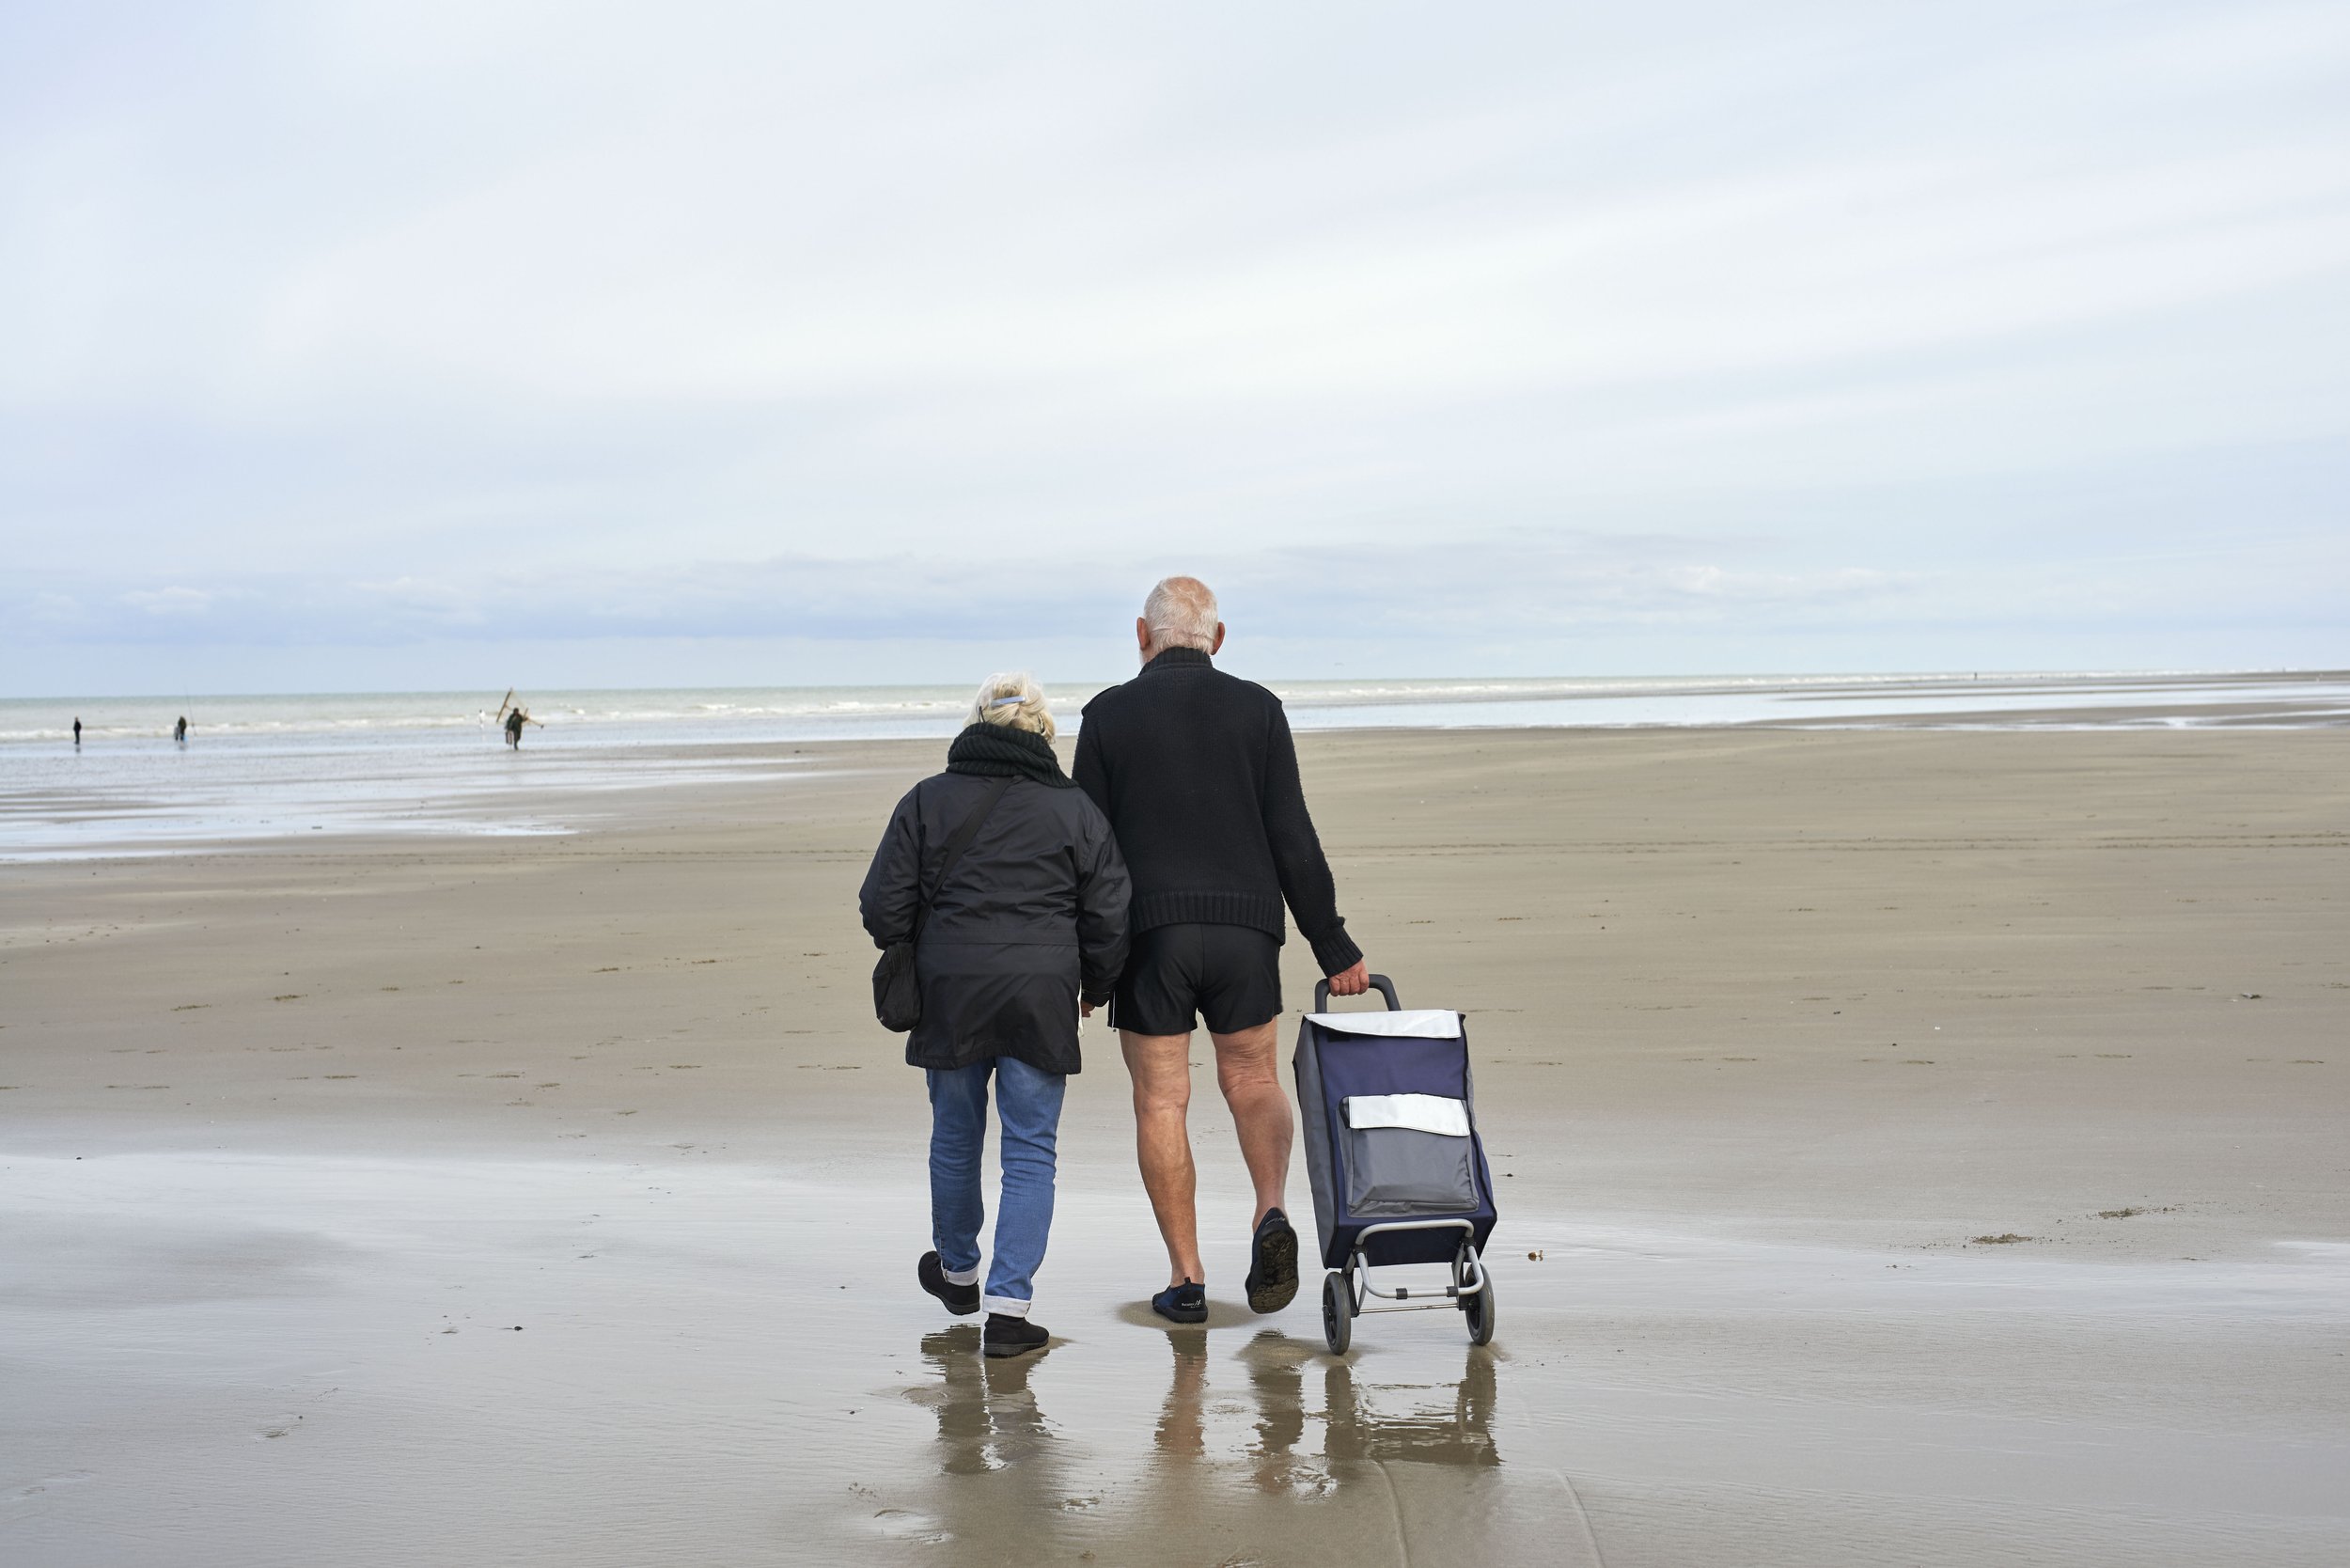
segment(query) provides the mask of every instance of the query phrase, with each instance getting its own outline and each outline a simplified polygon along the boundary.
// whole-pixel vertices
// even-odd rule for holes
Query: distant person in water
[[[178,718],[175,728],[174,736],[175,742],[183,745],[187,739],[188,722],[183,715]]]
[[[525,717],[519,707],[510,711],[505,724],[505,729],[509,748],[518,750]]]
[[[73,744],[77,749],[81,746],[83,725],[77,715],[72,721]]]

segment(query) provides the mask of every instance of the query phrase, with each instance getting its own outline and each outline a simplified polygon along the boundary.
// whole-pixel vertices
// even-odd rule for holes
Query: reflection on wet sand
[[[980,1354],[980,1329],[967,1324],[924,1336],[921,1356],[937,1381],[904,1393],[932,1410],[937,1422],[936,1465],[943,1479],[936,1513],[884,1508],[874,1518],[884,1535],[932,1544],[989,1539],[991,1530],[1010,1544],[1006,1531],[1032,1531],[1071,1501],[1062,1480],[1064,1454],[1040,1410],[1028,1378],[1042,1361],[1038,1356],[991,1360]]]
[[[942,1379],[936,1388],[916,1391],[913,1396],[932,1404],[939,1423],[938,1440],[944,1474],[969,1475],[1001,1471],[1032,1461],[1050,1461],[1049,1434],[1028,1386],[1028,1374],[1038,1358],[988,1359],[979,1354],[980,1332],[977,1325],[964,1325],[923,1337],[923,1359]]]
[[[1060,1386],[1086,1417],[1073,1429],[1101,1431],[1083,1367],[1042,1356],[991,1363],[977,1355],[977,1331],[961,1328],[927,1336],[921,1347],[933,1381],[907,1394],[936,1417],[936,1480],[921,1510],[884,1510],[876,1522],[897,1539],[958,1544],[959,1554],[1009,1560],[1047,1548],[1100,1561],[1144,1563],[1308,1559],[1368,1564],[1480,1560],[1595,1562],[1579,1505],[1563,1478],[1545,1468],[1505,1466],[1494,1433],[1500,1366],[1491,1350],[1469,1348],[1457,1381],[1404,1385],[1374,1384],[1315,1343],[1266,1328],[1231,1356],[1218,1357],[1204,1328],[1167,1332],[1168,1384],[1147,1446],[1126,1454],[1082,1445],[1043,1410]]]
[[[1497,1466],[1502,1463],[1491,1430],[1496,1392],[1496,1364],[1489,1350],[1471,1348],[1449,1411],[1420,1408],[1403,1416],[1381,1415],[1366,1409],[1350,1366],[1334,1360],[1324,1370],[1326,1450],[1335,1464],[1402,1462],[1474,1466]]]

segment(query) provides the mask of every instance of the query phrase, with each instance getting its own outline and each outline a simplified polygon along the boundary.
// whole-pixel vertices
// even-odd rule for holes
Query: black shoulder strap
[[[910,940],[917,940],[928,917],[932,902],[943,889],[955,866],[1013,781],[1015,776],[1006,775],[995,778],[981,800],[961,823],[947,843],[945,857],[936,882],[918,905]]]

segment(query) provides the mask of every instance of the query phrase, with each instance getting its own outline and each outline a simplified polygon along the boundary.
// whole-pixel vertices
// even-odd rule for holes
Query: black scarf
[[[1074,788],[1074,782],[1062,772],[1051,743],[1033,731],[981,722],[967,727],[950,745],[947,768],[948,772],[990,776],[1023,776],[1053,788]]]

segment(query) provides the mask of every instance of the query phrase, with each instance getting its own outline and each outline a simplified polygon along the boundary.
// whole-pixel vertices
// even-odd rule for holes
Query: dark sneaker
[[[1043,1347],[1049,1340],[1048,1331],[1024,1318],[991,1312],[988,1316],[982,1334],[982,1353],[989,1357],[1006,1357],[1016,1356]]]
[[[924,1254],[917,1264],[917,1279],[922,1289],[941,1301],[949,1312],[959,1316],[971,1314],[979,1309],[981,1294],[978,1283],[953,1284],[946,1279],[938,1252],[932,1250]]]
[[[1152,1308],[1159,1316],[1179,1324],[1198,1324],[1206,1322],[1207,1310],[1204,1287],[1187,1278],[1182,1282],[1166,1289],[1152,1298]]]
[[[1268,1210],[1257,1228],[1252,1244],[1252,1265],[1246,1283],[1246,1299],[1252,1310],[1260,1314],[1277,1311],[1288,1306],[1296,1294],[1299,1278],[1297,1264],[1298,1238],[1283,1212],[1278,1207]]]

